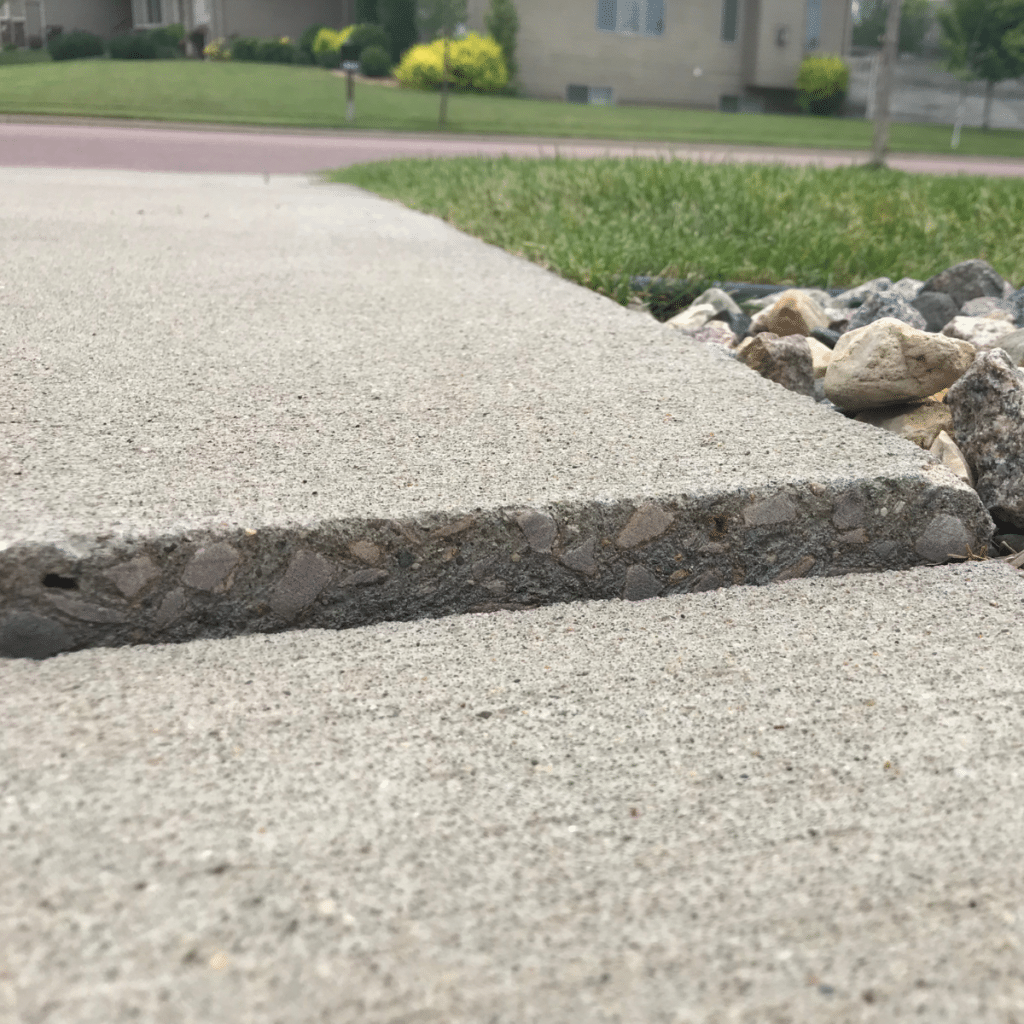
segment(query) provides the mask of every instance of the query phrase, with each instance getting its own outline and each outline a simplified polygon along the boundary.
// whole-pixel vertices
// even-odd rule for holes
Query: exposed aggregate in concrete
[[[405,519],[341,520],[295,531],[277,528],[185,533],[174,536],[101,538],[91,545],[16,545],[0,556],[0,594],[8,614],[0,630],[0,655],[43,658],[63,650],[153,642],[175,642],[295,628],[344,628],[384,621],[531,607],[573,600],[618,597],[636,600],[672,593],[703,592],[721,587],[940,563],[985,549],[994,528],[972,492],[938,467],[925,466],[919,477],[852,481],[845,486],[724,491],[710,498],[556,504],[545,508],[503,509]]]

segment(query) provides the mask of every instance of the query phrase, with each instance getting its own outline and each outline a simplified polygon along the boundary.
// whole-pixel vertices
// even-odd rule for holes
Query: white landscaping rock
[[[946,336],[967,341],[980,350],[1000,347],[1000,338],[1015,331],[1014,324],[1001,318],[956,316],[943,328],[941,333]]]
[[[947,431],[941,430],[929,448],[930,453],[938,458],[940,462],[956,476],[969,486],[974,487],[974,478],[966,459],[960,449]]]
[[[751,335],[766,332],[782,337],[794,335],[809,336],[814,329],[827,328],[830,321],[821,306],[812,297],[794,288],[782,293],[772,306],[759,312],[753,317],[749,331]]]
[[[842,335],[836,345],[824,381],[824,394],[837,408],[848,411],[859,411],[930,396],[959,379],[970,366],[975,354],[974,346],[966,341],[924,332],[893,318],[884,318]]]
[[[953,432],[953,420],[950,408],[940,401],[933,400],[909,406],[907,405],[868,410],[858,413],[854,418],[861,422],[866,422],[890,431],[913,442],[920,447],[930,450],[938,435],[943,432]]]
[[[667,321],[668,326],[678,329],[692,331],[702,327],[719,312],[713,304],[709,303],[693,304]]]
[[[815,380],[821,379],[825,376],[828,366],[832,359],[833,351],[823,343],[814,338],[808,336],[807,342],[811,352],[813,368],[813,375]]]

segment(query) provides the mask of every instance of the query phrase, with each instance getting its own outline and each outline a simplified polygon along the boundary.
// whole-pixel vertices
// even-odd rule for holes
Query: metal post
[[[347,78],[347,121],[350,123],[354,121],[355,117],[354,90],[354,74],[350,65],[346,70]]]

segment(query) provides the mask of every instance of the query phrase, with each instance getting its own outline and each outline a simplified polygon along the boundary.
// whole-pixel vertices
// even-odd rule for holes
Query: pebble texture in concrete
[[[309,626],[331,627],[577,599],[698,591],[730,584],[909,566],[983,549],[993,528],[976,495],[909,442],[837,416],[747,371],[710,346],[686,344],[678,333],[429,218],[350,188],[287,179],[96,172],[1,170],[5,212],[1,405],[6,421],[0,459],[0,654],[35,657],[87,646],[176,641]]]
[[[140,1020],[179,1024],[334,1021],[499,1024],[926,1020],[1007,1024],[1024,1004],[1024,912],[1021,639],[1024,578],[1004,564],[992,562],[713,591],[640,602],[584,602],[529,611],[78,653],[3,666],[0,827],[0,1020],[120,1024]]]

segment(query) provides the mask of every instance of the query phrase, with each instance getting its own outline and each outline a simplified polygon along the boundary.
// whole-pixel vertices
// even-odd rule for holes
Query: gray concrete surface
[[[0,455],[0,653],[37,657],[89,646],[216,637],[310,626],[332,627],[587,598],[630,597],[932,563],[983,549],[993,528],[975,493],[910,442],[841,416],[767,381],[717,351],[425,216],[353,189],[293,179],[3,170],[1,406],[5,420]]]
[[[2,665],[0,693],[0,1020],[27,1024],[409,1022],[524,1024],[781,1024],[785,1022],[1019,1022],[1024,1004],[1024,832],[1021,658],[1024,579],[1004,564],[988,562],[625,602],[585,602],[537,610],[163,646],[94,650]]]

